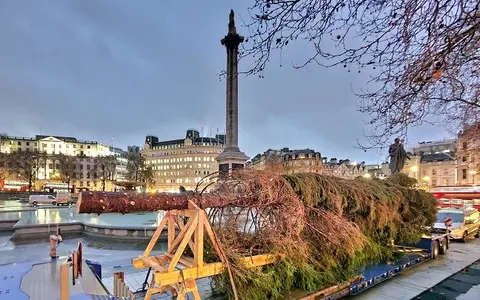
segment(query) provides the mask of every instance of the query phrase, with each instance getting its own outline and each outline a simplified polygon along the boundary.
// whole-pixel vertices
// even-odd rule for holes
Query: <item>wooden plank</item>
[[[175,218],[177,218],[176,216],[168,214],[168,230],[167,243],[167,247],[170,248],[172,247],[172,244],[175,238],[176,231],[175,230]],[[163,217],[166,218],[167,218],[167,216]]]
[[[177,216],[175,216],[175,222],[178,226],[180,229],[180,230],[184,228],[185,226],[185,225],[181,218]],[[194,243],[191,241],[189,241],[188,244],[193,254],[194,250]]]
[[[194,216],[192,219],[191,217],[184,228],[183,228],[167,250],[167,253],[172,253],[175,248],[180,244],[184,237],[186,233],[190,228],[194,222],[194,221],[198,221],[197,220]]]
[[[68,263],[62,263],[60,267],[60,300],[68,300],[70,295],[69,287],[70,283],[69,278],[69,273],[70,264]]]
[[[193,258],[187,257],[185,256],[181,256],[179,260],[179,263],[188,268],[190,268],[194,267],[194,262]],[[171,259],[172,259],[174,255],[172,254],[167,254],[165,255]]]
[[[148,257],[156,244],[158,239],[163,231],[166,224],[169,218],[169,212],[166,213],[166,214],[159,225],[151,239],[147,247],[144,252],[143,256]]]
[[[185,233],[184,237],[180,243],[180,244],[176,250],[173,258],[172,259],[168,268],[168,272],[172,272],[176,267],[178,261],[183,253],[186,246],[191,237],[198,226],[198,213],[195,217],[191,218],[187,224],[188,229]],[[191,223],[189,227],[188,228],[188,223]]]
[[[170,271],[166,273],[154,273],[155,282],[158,284],[167,285],[182,282],[187,278],[201,278],[216,275],[223,273],[226,269],[224,264],[220,262],[215,263],[205,264],[204,263],[203,267],[193,268],[189,268],[182,270],[176,270]],[[246,258],[243,259],[243,262],[247,268],[251,268],[273,263],[278,260],[278,256],[274,255],[266,254],[264,255],[259,255]]]
[[[198,214],[198,223],[197,227],[195,231],[194,242],[194,266],[197,267],[202,267],[204,262],[204,228],[206,220],[204,211],[199,211]]]

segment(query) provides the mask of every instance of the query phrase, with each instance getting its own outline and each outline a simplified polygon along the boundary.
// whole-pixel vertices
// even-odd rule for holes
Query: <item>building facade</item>
[[[358,163],[354,161],[350,161],[349,159],[344,159],[338,160],[335,158],[331,158],[328,162],[325,157],[324,168],[324,172],[321,174],[328,175],[338,177],[346,179],[354,179],[358,177],[363,177],[368,178],[372,177],[372,175],[367,168],[364,162]]]
[[[470,184],[480,184],[480,122],[467,128],[460,134],[457,143],[457,156],[458,166],[457,179],[458,183],[463,185]]]
[[[320,153],[310,149],[296,150],[292,150],[288,148],[283,148],[279,150],[275,150],[269,149],[262,154],[258,154],[247,164],[252,168],[258,170],[266,170],[283,174],[306,173],[321,173],[323,169],[322,157]]]
[[[438,186],[467,185],[479,184],[479,165],[477,162],[476,156],[480,154],[480,138],[475,133],[471,134],[460,134],[458,139],[447,139],[439,141],[422,142],[409,149],[410,160],[407,160],[403,172],[418,180],[420,186],[427,188]]]
[[[159,141],[158,137],[150,135],[146,137],[144,146],[142,150],[142,155],[145,159],[145,165],[152,168],[154,175],[154,183],[150,190],[157,192],[178,192],[181,186],[188,190],[194,190],[199,182],[204,177],[217,172],[219,167],[216,158],[223,151],[224,147],[225,135],[217,135],[214,137],[201,137],[198,130],[190,129],[186,133],[185,138],[166,141]]]
[[[43,189],[64,190],[74,188],[78,190],[101,190],[105,187],[106,190],[114,190],[113,179],[106,180],[99,177],[97,158],[115,155],[112,147],[93,141],[78,140],[72,137],[37,135],[33,137],[2,136],[0,142],[0,152],[7,154],[18,152],[37,152],[37,163],[35,173],[35,190]],[[68,184],[64,182],[66,180],[60,180],[60,165],[59,156],[64,156],[75,157]],[[14,173],[10,179],[22,180],[17,178]]]
[[[407,160],[403,170],[408,176],[417,179],[419,186],[427,189],[438,186],[449,186],[457,184],[457,160],[448,153],[432,153],[426,154],[411,155],[409,160]]]
[[[457,146],[457,139],[443,139],[445,140],[433,141],[425,141],[409,147],[408,152],[417,155],[427,154],[450,153],[452,156],[456,152]]]

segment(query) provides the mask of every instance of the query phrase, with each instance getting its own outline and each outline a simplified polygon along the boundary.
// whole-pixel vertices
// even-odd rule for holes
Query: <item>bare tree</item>
[[[0,181],[2,181],[9,177],[9,176],[11,172],[11,160],[12,156],[9,154],[0,152]]]
[[[392,135],[404,135],[409,126],[416,126],[426,123],[440,124],[457,132],[461,126],[476,123],[480,118],[480,22],[480,5],[478,0],[364,0],[334,0],[255,0],[250,10],[253,21],[246,24],[250,33],[240,57],[253,57],[254,64],[247,74],[258,74],[261,78],[274,50],[280,51],[295,42],[311,46],[311,54],[294,67],[301,68],[313,63],[326,67],[340,66],[349,71],[361,72],[367,70],[370,77],[366,88],[358,92],[360,111],[367,114],[372,132],[366,134],[371,147],[385,144]]]
[[[138,182],[142,181],[142,171],[144,167],[145,163],[145,159],[144,158],[140,153],[136,152],[127,152],[126,157],[127,155],[127,172],[126,176],[128,180],[136,182]]]
[[[151,186],[155,183],[154,178],[154,172],[151,166],[143,166],[141,173],[141,181],[144,182],[147,187],[150,186]]]
[[[38,152],[38,170],[42,169],[45,179],[47,178],[47,173],[48,163],[51,158],[45,151],[41,151],[43,152]],[[38,173],[37,175],[37,180],[38,178]]]
[[[102,191],[105,191],[106,183],[107,180],[113,181],[114,179],[115,172],[117,163],[116,158],[115,156],[106,156],[102,157],[98,157],[95,159],[95,163],[97,170],[97,174],[99,174],[102,181]]]
[[[286,166],[283,155],[276,153],[268,153],[268,151],[265,155],[264,162],[265,170],[271,172],[280,174],[284,174],[287,173]]]
[[[70,187],[71,179],[75,177],[76,168],[77,164],[77,157],[75,156],[71,156],[62,154],[58,154],[53,158],[56,162],[55,165],[58,166],[58,171],[62,182],[67,183],[68,189],[70,191]]]
[[[9,160],[10,169],[17,174],[17,176],[29,182],[29,191],[32,191],[35,181],[38,168],[38,152],[34,151],[18,151],[10,154],[10,162]]]

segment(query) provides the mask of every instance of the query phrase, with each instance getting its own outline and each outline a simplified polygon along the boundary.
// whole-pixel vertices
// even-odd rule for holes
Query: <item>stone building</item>
[[[359,163],[345,159],[338,160],[335,158],[331,158],[328,162],[325,157],[323,174],[338,177],[346,179],[353,179],[360,176],[369,178],[373,176],[368,172],[368,170],[364,162]]]
[[[468,132],[459,134],[458,139],[446,139],[439,141],[434,141],[422,142],[408,149],[411,160],[407,160],[403,172],[419,181],[419,185],[428,188],[439,186],[466,185],[477,184],[480,179],[478,177],[479,165],[476,161],[480,159],[476,157],[480,154],[480,138],[475,134],[469,134]]]
[[[217,172],[219,167],[216,158],[222,152],[224,147],[225,135],[217,135],[214,137],[201,137],[198,130],[189,129],[186,133],[185,137],[180,139],[164,141],[159,141],[158,137],[150,135],[146,137],[144,146],[142,150],[142,154],[145,158],[146,166],[151,166],[154,173],[154,184],[152,190],[160,192],[178,192],[181,185],[188,190],[194,190],[200,180],[204,177]]]
[[[423,153],[421,154],[414,154],[410,155],[410,160],[407,160],[403,171],[405,173],[410,177],[417,179],[420,187],[429,188],[437,186],[442,186],[457,185],[457,159],[449,153],[429,153],[427,154]]]
[[[480,122],[479,122],[460,133],[457,141],[457,157],[458,165],[457,180],[458,184],[480,184]]]
[[[61,182],[59,172],[59,162],[57,158],[60,155],[72,156],[76,157],[75,168],[70,181],[70,188],[89,190],[101,190],[103,186],[102,180],[96,174],[96,158],[115,155],[115,151],[112,151],[112,147],[93,141],[78,140],[74,137],[39,135],[33,137],[2,136],[0,140],[0,152],[8,154],[19,151],[31,152],[35,152],[39,153],[36,174],[35,188],[38,190],[42,189],[65,190],[69,188],[68,184]],[[112,179],[106,182],[107,190],[114,190]],[[10,175],[14,178],[10,178],[18,180],[14,174]]]
[[[269,149],[262,154],[258,154],[250,160],[249,166],[258,170],[266,170],[286,174],[301,173],[306,172],[321,173],[323,168],[322,158],[320,153],[310,149],[296,150],[291,150],[288,148],[283,148],[279,150],[275,150]]]

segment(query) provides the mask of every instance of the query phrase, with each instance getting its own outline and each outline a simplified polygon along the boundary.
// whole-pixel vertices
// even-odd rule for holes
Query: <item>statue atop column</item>
[[[391,174],[395,174],[401,172],[405,165],[406,161],[406,159],[410,159],[407,154],[406,150],[404,149],[403,142],[400,138],[395,138],[394,143],[390,145],[389,150],[389,154],[390,158],[389,167]]]
[[[235,35],[237,33],[236,30],[234,18],[234,13],[233,9],[232,9],[229,15],[229,19],[228,28],[229,28],[228,33],[232,35]]]

